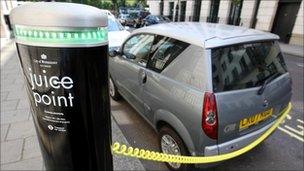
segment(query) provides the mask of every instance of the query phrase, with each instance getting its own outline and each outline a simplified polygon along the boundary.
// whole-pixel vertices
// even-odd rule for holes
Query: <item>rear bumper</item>
[[[289,104],[286,109],[283,110],[282,113],[278,119],[274,121],[260,129],[256,131],[238,138],[227,142],[211,146],[206,146],[204,150],[204,155],[207,156],[213,156],[227,154],[232,153],[238,151],[242,151],[249,147],[250,146],[254,145],[255,146],[259,144],[261,142],[269,135],[275,130],[278,125],[278,121],[284,119],[291,107],[291,104]]]
[[[247,145],[251,143],[257,139],[264,133],[272,126],[273,126],[276,121],[273,121],[273,122],[256,131],[245,135],[236,139],[234,139],[230,141],[216,145],[210,146],[206,146],[204,150],[204,155],[207,156],[211,156],[228,153],[235,151],[247,146]]]

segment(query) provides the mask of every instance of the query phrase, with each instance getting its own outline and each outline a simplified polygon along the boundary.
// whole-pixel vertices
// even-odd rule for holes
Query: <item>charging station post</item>
[[[108,93],[108,51],[107,14],[100,10],[91,6],[69,3],[41,2],[39,3],[32,3],[20,6],[14,9],[10,16],[12,22],[18,54],[25,80],[27,93],[30,101],[32,111],[32,115],[44,161],[47,170],[113,170],[113,164],[111,150],[111,128],[110,105]]]

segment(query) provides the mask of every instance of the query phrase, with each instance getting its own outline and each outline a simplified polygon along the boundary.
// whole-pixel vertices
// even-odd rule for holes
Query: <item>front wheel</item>
[[[113,100],[118,101],[120,98],[121,97],[118,91],[117,92],[117,88],[114,83],[112,79],[110,77],[109,80],[109,92],[110,96]]]
[[[185,146],[182,140],[175,131],[171,128],[167,126],[165,126],[161,128],[159,132],[159,142],[160,148],[163,153],[177,155],[181,155],[186,156],[184,155],[189,155],[188,151]],[[167,167],[171,170],[177,171],[192,170],[194,165],[175,163],[166,163]]]

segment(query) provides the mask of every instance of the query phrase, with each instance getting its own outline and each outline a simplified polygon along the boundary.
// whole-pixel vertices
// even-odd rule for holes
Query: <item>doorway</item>
[[[301,0],[294,0],[286,1],[288,0],[283,1],[281,0],[278,5],[276,16],[274,22],[272,29],[272,33],[276,34],[280,36],[280,41],[288,44],[291,37],[293,28],[301,2]]]

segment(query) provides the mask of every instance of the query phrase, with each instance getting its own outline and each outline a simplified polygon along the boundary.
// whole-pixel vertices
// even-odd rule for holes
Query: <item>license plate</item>
[[[248,127],[258,123],[261,121],[265,120],[271,116],[273,112],[273,108],[271,108],[265,111],[252,116],[248,118],[243,119],[240,121],[239,128],[241,130],[248,128]]]

